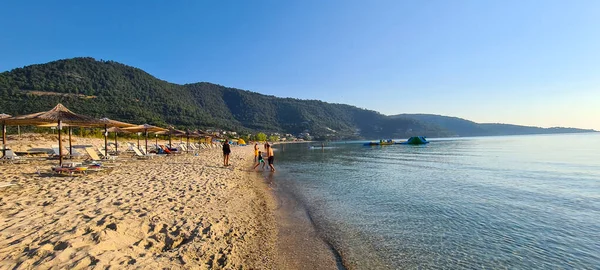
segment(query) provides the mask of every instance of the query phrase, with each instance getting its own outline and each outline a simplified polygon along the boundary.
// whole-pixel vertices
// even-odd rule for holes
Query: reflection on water
[[[438,140],[424,146],[397,145],[380,147],[366,147],[356,143],[329,143],[325,149],[318,147],[310,148],[305,144],[287,145],[277,155],[278,172],[270,181],[276,182],[278,187],[294,193],[308,208],[318,228],[339,251],[347,265],[362,269],[379,268],[595,268],[600,265],[600,135],[592,134],[521,136]]]

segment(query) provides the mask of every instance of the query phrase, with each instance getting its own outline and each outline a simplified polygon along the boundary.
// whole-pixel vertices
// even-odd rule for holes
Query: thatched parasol
[[[49,111],[13,117],[5,119],[7,125],[37,125],[51,123],[57,123],[58,128],[59,150],[59,165],[62,165],[62,149],[61,132],[60,132],[63,123],[75,126],[82,126],[101,125],[100,121],[92,117],[87,116],[74,113],[61,104],[59,104]]]
[[[189,138],[192,137],[197,137],[202,136],[195,131],[191,131],[193,130],[186,129],[185,133],[187,141],[186,144],[188,150],[189,152]]]
[[[105,144],[105,157],[108,157],[107,143],[108,137],[108,128],[116,127],[119,128],[132,127],[136,127],[136,125],[134,124],[127,123],[109,119],[110,118],[103,118],[99,120],[103,123],[105,131],[104,130]],[[115,143],[118,143],[117,142],[116,133],[115,134]],[[116,150],[118,153],[118,146],[116,146]]]
[[[73,156],[72,143],[72,127],[73,125],[62,123],[64,124],[61,124],[62,127],[66,127],[68,128],[69,148],[69,155],[72,156]],[[56,123],[51,123],[47,124],[35,125],[38,127],[58,127],[58,124]],[[94,126],[96,125],[92,125],[90,126]],[[80,127],[82,126],[80,125],[79,125]]]
[[[147,124],[137,126],[133,127],[122,128],[125,130],[132,132],[142,132],[142,130],[145,134],[145,140],[146,152],[148,151],[147,144],[148,146],[147,140],[148,142],[148,132],[152,132],[153,133],[161,131],[167,131],[168,129],[158,127]],[[138,149],[139,147],[139,141],[138,143]]]
[[[122,128],[116,127],[111,127],[106,130],[106,132],[114,132],[115,134],[115,150],[117,153],[118,155],[118,149],[117,134],[120,133],[129,133],[129,131],[121,129]],[[105,148],[106,150],[106,145]]]
[[[198,135],[199,138],[211,138],[212,136],[214,136],[209,133],[198,129],[193,132],[193,133]],[[200,143],[200,139],[199,140]]]
[[[172,126],[171,126],[165,131],[160,131],[155,133],[155,134],[164,135],[168,135],[169,145],[169,147],[173,147],[172,146],[171,136],[181,136],[185,135],[185,131],[178,130],[176,129]]]
[[[4,158],[6,155],[6,145],[5,147],[6,139],[6,125],[4,119],[12,117],[10,116],[12,115],[4,114],[0,114],[0,119],[2,119],[2,157]]]

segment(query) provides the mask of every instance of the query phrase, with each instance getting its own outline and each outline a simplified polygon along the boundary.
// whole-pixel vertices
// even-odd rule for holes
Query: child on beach
[[[257,163],[253,168],[253,170],[257,168],[261,163],[262,165],[262,170],[264,170],[265,164],[265,162],[263,158],[262,153],[261,151],[258,151],[257,155],[258,161],[257,159]]]

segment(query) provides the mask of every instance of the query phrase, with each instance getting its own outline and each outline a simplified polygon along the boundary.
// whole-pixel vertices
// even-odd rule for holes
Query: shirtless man
[[[268,163],[271,169],[271,172],[275,172],[275,169],[273,165],[274,159],[273,151],[272,147],[268,144],[266,145],[267,151]]]

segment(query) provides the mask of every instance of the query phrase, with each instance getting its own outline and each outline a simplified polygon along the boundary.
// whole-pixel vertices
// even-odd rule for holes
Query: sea
[[[359,269],[600,269],[600,133],[430,139],[427,145],[364,146],[362,142],[329,142],[322,148],[320,143],[281,144],[275,147],[277,172],[271,176],[277,191],[294,197],[306,211],[308,218],[320,236],[339,256],[344,268]]]

